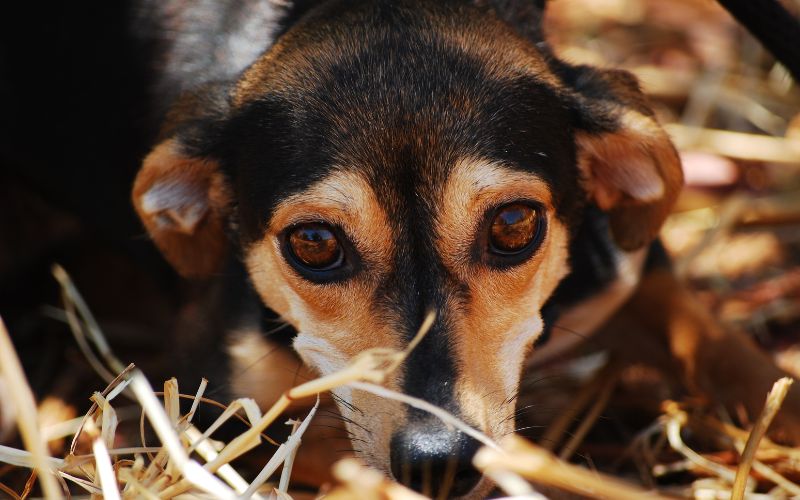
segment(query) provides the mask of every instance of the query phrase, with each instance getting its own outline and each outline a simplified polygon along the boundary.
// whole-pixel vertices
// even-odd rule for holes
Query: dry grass
[[[417,399],[390,391],[379,385],[388,373],[395,369],[423,337],[434,319],[431,313],[406,351],[378,349],[363,353],[338,373],[301,384],[286,393],[264,414],[251,399],[239,399],[225,406],[222,415],[203,432],[192,421],[199,404],[204,404],[205,379],[193,395],[181,395],[176,379],[166,380],[162,392],[156,393],[142,373],[129,364],[104,389],[91,397],[93,405],[82,419],[67,421],[63,433],[48,432],[51,439],[73,434],[68,454],[62,458],[49,457],[45,436],[33,423],[39,421],[31,392],[4,327],[0,327],[0,375],[9,390],[26,451],[0,446],[0,462],[34,471],[21,493],[2,485],[2,490],[16,499],[29,496],[37,480],[46,498],[64,498],[76,489],[108,499],[125,498],[291,498],[290,479],[293,460],[305,431],[316,414],[316,404],[301,422],[294,422],[291,436],[274,451],[254,479],[247,481],[235,468],[234,460],[262,443],[261,433],[285,412],[292,400],[311,397],[343,385],[398,400],[426,411],[484,443],[473,463],[508,494],[520,498],[543,498],[532,485],[543,485],[589,497],[616,499],[661,498],[674,491],[645,490],[634,484],[568,463],[547,450],[514,435],[499,444],[441,409]],[[663,417],[636,441],[649,444],[654,436],[665,436],[671,448],[685,457],[685,467],[703,472],[705,477],[692,486],[695,498],[751,498],[760,479],[774,484],[770,497],[785,498],[800,494],[800,487],[779,473],[780,467],[797,461],[800,451],[776,445],[763,437],[791,382],[784,378],[769,395],[765,409],[749,433],[708,417],[693,419],[676,403],[665,404]],[[341,484],[326,495],[333,498],[398,499],[424,498],[350,458],[337,464],[332,472]],[[82,337],[92,356],[96,349],[110,366],[124,366],[112,353],[76,288],[62,268],[53,270],[63,288],[67,312],[76,337]],[[589,406],[589,397],[573,410],[572,417],[590,407],[559,455],[569,458],[608,401],[608,395],[618,380],[618,367],[608,363],[587,386],[583,394],[593,394],[600,383],[602,396]],[[158,437],[158,444],[145,444],[143,420],[140,447],[116,448],[119,419],[114,404],[125,395],[135,400]],[[699,454],[684,443],[681,436],[686,429],[727,438],[732,448],[742,455],[738,467],[727,466]],[[243,414],[250,428],[225,444],[210,438],[214,431],[232,417]],[[561,440],[568,426],[557,420],[548,433],[554,444]],[[189,398],[193,402],[187,413],[180,412],[180,398]],[[652,471],[674,471],[677,464],[657,464]],[[89,443],[89,451],[78,453],[80,443]],[[751,468],[759,474],[759,480],[749,476]]]

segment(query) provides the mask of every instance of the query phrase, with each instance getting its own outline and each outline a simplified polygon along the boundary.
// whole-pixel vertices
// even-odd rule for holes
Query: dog
[[[656,238],[683,185],[680,158],[631,74],[624,71],[572,65],[557,58],[547,46],[541,30],[542,3],[511,0],[332,0],[273,3],[265,10],[257,2],[178,9],[164,3],[170,31],[198,35],[177,37],[168,52],[175,62],[157,87],[174,96],[158,142],[143,162],[132,191],[132,203],[155,244],[181,276],[216,283],[207,309],[217,316],[189,334],[187,356],[200,359],[217,349],[228,349],[230,364],[214,368],[231,380],[232,394],[254,396],[265,405],[294,381],[275,357],[260,357],[280,341],[264,333],[277,318],[290,326],[282,333],[312,374],[333,374],[359,353],[372,348],[404,349],[431,310],[436,315],[432,328],[385,385],[440,406],[493,438],[514,431],[514,402],[525,365],[563,353],[575,338],[563,331],[593,332],[605,324],[635,324],[643,334],[618,342],[633,357],[653,351],[693,389],[758,413],[766,390],[783,373],[744,336],[721,330],[673,278]],[[420,491],[433,484],[433,495],[479,498],[493,486],[470,465],[479,443],[422,412],[356,390],[338,389],[334,394],[357,455],[371,466]],[[782,426],[795,436],[800,398],[792,391],[782,413]],[[197,26],[222,18],[204,34]],[[291,363],[293,354],[282,350],[274,355]]]

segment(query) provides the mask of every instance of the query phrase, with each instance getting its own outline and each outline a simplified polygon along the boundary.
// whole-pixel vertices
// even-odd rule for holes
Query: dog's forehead
[[[238,111],[231,127],[243,229],[254,239],[276,204],[290,195],[308,188],[335,169],[354,169],[365,178],[390,213],[409,209],[442,188],[454,166],[468,158],[479,158],[535,173],[553,186],[554,193],[565,192],[561,185],[575,180],[573,143],[568,113],[560,101],[558,84],[534,46],[520,39],[502,22],[467,8],[432,3],[422,10],[410,11],[400,2],[368,2],[342,15],[335,10],[317,13],[291,31],[240,79],[234,98]]]
[[[261,98],[265,93],[276,92],[292,94],[305,88],[314,87],[348,66],[360,63],[378,77],[389,75],[396,65],[419,64],[435,61],[442,70],[448,55],[458,51],[461,64],[465,55],[471,56],[483,72],[497,78],[508,78],[517,75],[534,75],[554,86],[559,86],[558,80],[548,69],[546,58],[533,42],[521,37],[512,27],[499,19],[493,10],[478,8],[468,0],[431,0],[425,1],[403,0],[331,0],[322,2],[281,36],[261,58],[246,71],[236,86],[234,98],[236,106]]]

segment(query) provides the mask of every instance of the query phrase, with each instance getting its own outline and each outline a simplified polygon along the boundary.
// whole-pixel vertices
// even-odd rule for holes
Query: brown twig
[[[766,403],[749,436],[742,455],[739,467],[737,470],[732,489],[731,500],[743,500],[748,476],[753,463],[756,452],[760,442],[781,406],[794,380],[785,376],[776,382],[767,397]]]

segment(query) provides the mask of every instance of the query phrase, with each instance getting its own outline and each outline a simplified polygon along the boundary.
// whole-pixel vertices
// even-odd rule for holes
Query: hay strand
[[[187,482],[219,498],[228,498],[232,499],[236,497],[235,492],[197,463],[189,458],[178,437],[167,413],[159,403],[149,383],[141,372],[137,370],[131,374],[131,387],[155,431],[165,448],[170,458]]]
[[[49,499],[59,499],[63,498],[62,492],[55,479],[47,451],[47,446],[37,425],[38,419],[35,400],[8,332],[2,318],[0,318],[0,374],[16,411],[16,422],[25,447],[30,451],[30,461],[39,477],[45,497]]]
[[[792,378],[784,377],[775,382],[767,397],[765,405],[748,438],[735,477],[732,489],[731,500],[743,500],[748,477],[760,442],[781,406],[793,382]]]
[[[545,449],[532,444],[520,437],[512,435],[501,441],[502,451],[484,447],[476,454],[473,463],[480,471],[489,471],[495,469],[511,471],[537,483],[550,485],[560,489],[596,498],[604,498],[618,500],[661,499],[665,498],[656,493],[637,488],[618,479],[573,465],[560,460]]]

